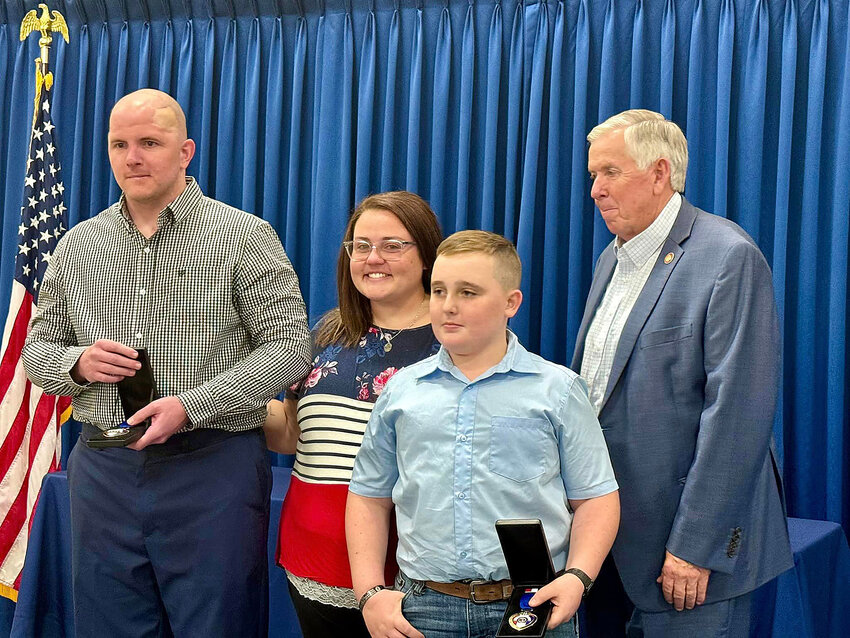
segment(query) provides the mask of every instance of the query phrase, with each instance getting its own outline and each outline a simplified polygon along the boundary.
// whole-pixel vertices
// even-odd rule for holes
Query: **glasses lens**
[[[380,245],[379,251],[384,255],[387,256],[399,255],[404,248],[404,243],[399,240],[385,240]]]
[[[367,259],[372,249],[372,244],[367,241],[359,240],[355,241],[344,242],[344,246],[350,258],[357,261],[361,261]]]

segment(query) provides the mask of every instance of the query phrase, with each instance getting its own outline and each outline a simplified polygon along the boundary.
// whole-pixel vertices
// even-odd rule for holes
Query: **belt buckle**
[[[475,587],[478,585],[488,584],[488,581],[482,580],[471,580],[469,583],[470,590],[470,595],[469,597],[472,602],[476,604],[484,604],[491,601],[481,600],[477,600],[475,593]]]

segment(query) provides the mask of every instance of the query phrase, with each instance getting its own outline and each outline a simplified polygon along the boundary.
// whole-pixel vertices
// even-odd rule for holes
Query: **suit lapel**
[[[576,347],[571,367],[575,371],[580,373],[585,341],[590,324],[614,271],[616,264],[616,260],[613,249],[613,243],[602,252],[595,269],[576,343]]]
[[[681,208],[645,285],[634,305],[623,328],[615,354],[604,397],[600,409],[600,415],[604,408],[627,364],[645,324],[656,304],[671,274],[679,262],[684,251],[681,245],[690,235],[698,211],[683,198]],[[673,256],[672,261],[668,256],[671,252]]]

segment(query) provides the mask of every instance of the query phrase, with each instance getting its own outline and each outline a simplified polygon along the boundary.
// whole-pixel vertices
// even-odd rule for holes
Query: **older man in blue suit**
[[[593,182],[591,195],[614,238],[597,262],[572,365],[588,382],[591,400],[596,405],[621,491],[621,527],[598,588],[586,601],[591,638],[613,635],[660,637],[748,636],[750,592],[792,565],[779,473],[770,445],[780,369],[780,341],[770,268],[752,239],[736,224],[698,209],[682,198],[687,164],[687,143],[680,129],[658,113],[636,109],[616,115],[590,131],[588,166]],[[625,590],[622,610],[610,592],[614,584]]]

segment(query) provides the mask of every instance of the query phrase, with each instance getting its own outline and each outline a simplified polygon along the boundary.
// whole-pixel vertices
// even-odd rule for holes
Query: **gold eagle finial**
[[[20,32],[20,41],[24,40],[34,31],[40,32],[41,36],[39,40],[40,52],[40,57],[36,59],[36,91],[35,102],[38,106],[42,85],[49,91],[53,83],[53,74],[48,69],[49,47],[53,40],[52,33],[60,33],[67,44],[69,40],[69,34],[67,24],[62,14],[55,10],[51,12],[46,4],[41,3],[37,6],[41,9],[41,16],[39,17],[36,9],[29,11],[22,20]]]
[[[45,65],[47,64],[47,48],[52,42],[51,32],[60,33],[67,44],[69,41],[69,37],[67,25],[65,19],[59,12],[54,10],[51,17],[48,6],[42,2],[38,5],[42,12],[41,16],[38,17],[36,8],[32,10],[25,15],[21,23],[20,40],[23,41],[28,35],[34,31],[39,31],[41,35],[39,42],[41,49],[42,60]]]

